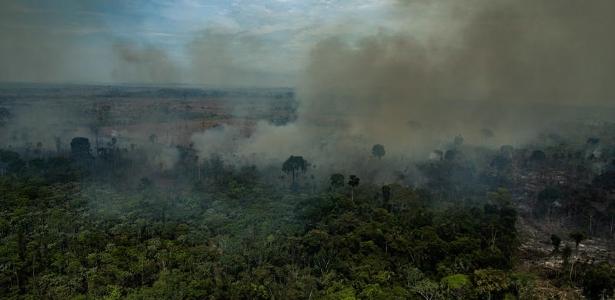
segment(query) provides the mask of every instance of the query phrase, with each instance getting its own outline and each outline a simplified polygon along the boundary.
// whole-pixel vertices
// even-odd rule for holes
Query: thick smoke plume
[[[342,164],[351,159],[356,166],[356,153],[368,158],[371,145],[382,142],[387,148],[387,157],[426,157],[429,150],[445,147],[458,135],[462,135],[467,143],[496,146],[506,143],[523,144],[540,131],[548,129],[562,119],[586,119],[586,107],[611,107],[615,97],[615,39],[610,31],[615,27],[615,2],[603,0],[589,2],[540,0],[498,1],[476,0],[470,2],[448,1],[406,1],[396,6],[394,29],[383,29],[380,34],[353,41],[340,37],[329,38],[318,43],[311,52],[308,65],[297,90],[301,103],[298,122],[283,128],[261,123],[252,137],[236,149],[246,156],[258,154],[270,159],[282,159],[291,154],[302,154],[325,165]],[[612,110],[605,114],[612,117]]]
[[[506,143],[521,145],[541,130],[553,130],[559,120],[582,119],[598,119],[589,108],[601,109],[603,119],[613,116],[612,107],[615,91],[615,39],[611,32],[614,27],[615,2],[608,0],[583,1],[567,0],[500,0],[440,1],[406,0],[395,4],[380,33],[361,38],[361,33],[340,36],[330,33],[313,47],[297,86],[300,104],[298,121],[283,127],[259,123],[249,138],[242,137],[239,130],[227,128],[197,135],[192,139],[204,158],[215,151],[247,158],[258,157],[261,162],[278,161],[292,154],[305,156],[319,165],[355,165],[369,155],[371,146],[377,143],[384,144],[387,150],[386,158],[424,158],[431,150],[446,148],[456,136],[462,135],[466,143],[496,146]],[[243,33],[206,28],[186,41],[186,64],[179,63],[164,50],[141,42],[119,40],[105,21],[93,14],[84,28],[69,27],[69,12],[79,11],[88,14],[97,2],[68,1],[61,7],[55,6],[51,15],[10,0],[0,3],[0,81],[66,82],[77,79],[130,83],[169,83],[180,82],[225,85],[264,85],[279,80],[278,75],[265,72],[260,58],[271,56],[273,46]],[[93,41],[86,39],[94,30],[97,34]],[[20,18],[35,18],[25,24]],[[353,24],[340,24],[351,29]],[[32,28],[19,25],[34,24]]]
[[[404,124],[417,122],[427,128],[446,131],[463,130],[473,125],[477,133],[483,127],[509,131],[517,130],[529,117],[530,124],[547,117],[543,112],[558,112],[561,105],[578,106],[611,104],[615,95],[615,87],[607,83],[615,78],[615,39],[608,33],[615,23],[612,17],[615,5],[612,1],[599,1],[584,4],[574,1],[472,1],[473,5],[437,1],[432,4],[416,3],[407,4],[406,10],[439,10],[440,14],[426,21],[434,28],[456,25],[458,29],[432,30],[427,38],[413,34],[412,26],[419,22],[407,21],[407,30],[400,33],[386,33],[364,39],[355,44],[349,44],[337,39],[324,41],[314,49],[301,94],[308,99],[303,107],[303,114],[316,117],[323,112],[332,111],[336,115],[349,115],[349,126],[358,132],[378,131],[371,135],[399,137],[399,130],[407,131]],[[538,111],[540,115],[531,115],[531,111]]]

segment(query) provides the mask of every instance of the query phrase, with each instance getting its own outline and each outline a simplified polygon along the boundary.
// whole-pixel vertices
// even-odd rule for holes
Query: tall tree
[[[330,184],[332,188],[339,188],[344,186],[345,182],[345,178],[343,174],[335,173],[330,176]]]
[[[378,158],[379,159],[381,159],[386,153],[384,146],[380,144],[375,144],[372,148],[372,155]]]
[[[354,189],[359,185],[360,181],[360,179],[355,175],[350,175],[348,183],[351,187],[351,199],[354,204]]]
[[[389,211],[391,210],[389,201],[391,197],[391,187],[387,185],[383,185],[385,186],[382,186],[382,190],[383,202],[384,208],[388,210]]]
[[[93,159],[91,153],[91,149],[89,139],[84,137],[74,137],[71,142],[71,155],[73,159],[78,160],[89,160]]]
[[[584,234],[581,232],[572,232],[574,233],[570,233],[569,237],[574,240],[576,248],[577,253],[578,252],[578,248],[580,243],[586,238]]]
[[[95,121],[93,125],[92,123],[92,128],[95,134],[95,139],[96,151],[98,151],[99,145],[99,139],[100,129],[104,126],[108,125],[110,118],[111,106],[107,104],[103,103],[94,103]]]
[[[563,267],[564,271],[566,270],[569,263],[570,258],[572,254],[572,249],[569,247],[571,246],[566,245],[563,249],[561,254],[563,262]]]
[[[282,171],[287,174],[291,175],[291,189],[297,189],[296,183],[296,179],[297,175],[301,173],[305,173],[309,165],[307,161],[301,156],[295,156],[291,155],[283,164]]]
[[[555,234],[552,234],[550,238],[551,238],[551,242],[553,246],[554,247],[553,252],[556,253],[559,251],[559,248],[561,244],[561,238]]]

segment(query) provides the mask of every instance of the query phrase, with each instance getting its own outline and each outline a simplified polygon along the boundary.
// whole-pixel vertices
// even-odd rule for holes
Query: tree
[[[456,274],[452,275],[441,278],[441,284],[446,290],[448,298],[463,299],[468,297],[463,296],[469,296],[468,293],[471,288],[472,284],[469,276],[464,274]]]
[[[509,190],[505,188],[499,188],[493,192],[489,192],[487,195],[491,203],[501,208],[509,206],[511,206],[512,198],[512,196]]]
[[[489,139],[494,137],[495,135],[492,130],[487,128],[483,128],[481,131],[482,136],[485,138]]]
[[[464,141],[464,140],[463,136],[459,135],[457,135],[454,139],[453,143],[455,147],[458,147],[462,145]]]
[[[0,127],[4,126],[12,116],[10,112],[7,108],[3,107],[0,107]]]
[[[330,183],[331,187],[335,188],[339,188],[344,186],[345,182],[345,178],[343,174],[335,173],[330,176]]]
[[[559,251],[559,248],[561,244],[561,238],[555,234],[552,234],[550,238],[551,240],[551,242],[554,248],[553,252],[556,253]]]
[[[542,216],[546,215],[550,216],[552,208],[553,208],[556,201],[561,201],[564,195],[560,188],[556,186],[548,186],[538,194],[536,203],[534,208],[534,212],[536,216]]]
[[[546,155],[543,151],[539,150],[534,150],[536,151],[533,151],[529,159],[533,162],[544,162],[546,159]]]
[[[372,148],[372,155],[378,158],[379,159],[381,159],[386,153],[384,146],[380,144],[375,144]]]
[[[586,272],[582,282],[583,294],[589,299],[611,299],[614,293],[615,281],[615,269],[607,263],[603,263],[595,266],[591,266],[589,270]]]
[[[609,226],[610,231],[609,232],[611,236],[615,237],[615,202],[612,202],[607,209],[607,215],[610,215]]]
[[[458,157],[459,151],[455,149],[450,149],[445,152],[444,157],[445,160],[450,161],[455,160],[456,157]]]
[[[488,299],[492,299],[494,295],[502,294],[510,285],[510,281],[505,272],[501,270],[495,269],[481,269],[474,272],[474,279],[477,291]]]
[[[569,237],[574,240],[576,248],[577,253],[578,252],[578,248],[580,243],[586,238],[584,234],[581,232],[574,232],[569,234]]]
[[[389,201],[391,196],[391,187],[387,185],[383,185],[382,188],[383,203],[386,210],[390,211],[390,205]]]
[[[95,142],[97,150],[99,146],[99,138],[100,128],[106,125],[109,121],[111,114],[110,115],[111,110],[111,106],[107,104],[101,103],[97,103],[93,105],[96,119],[93,125],[93,129],[95,134]]]
[[[561,254],[562,256],[564,270],[566,268],[569,263],[569,259],[570,259],[572,252],[572,248],[571,250],[570,246],[566,245],[563,249]]]
[[[301,156],[291,156],[283,163],[282,171],[286,173],[291,175],[291,189],[297,189],[296,182],[296,178],[299,173],[305,173],[309,165],[307,161]]]
[[[354,204],[354,189],[359,185],[360,181],[360,179],[355,175],[350,175],[348,183],[351,187],[351,199]]]
[[[82,137],[74,137],[71,142],[71,157],[76,161],[80,163],[87,162],[93,159],[91,152],[91,148],[90,143],[88,138]]]
[[[412,291],[416,293],[422,297],[423,299],[428,300],[437,299],[439,294],[440,294],[440,288],[438,284],[429,279],[423,279],[415,284],[412,288]]]
[[[610,191],[614,191],[615,189],[615,170],[609,170],[598,176],[593,180],[593,185],[599,188]],[[611,167],[615,167],[615,161],[614,160]]]

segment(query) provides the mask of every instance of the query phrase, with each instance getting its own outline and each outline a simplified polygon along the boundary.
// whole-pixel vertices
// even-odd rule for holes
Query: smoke
[[[188,59],[191,65],[186,72],[191,76],[186,80],[192,83],[201,84],[205,83],[214,86],[264,86],[269,87],[273,85],[282,86],[292,83],[288,75],[279,74],[272,70],[278,68],[279,61],[270,60],[276,47],[255,36],[236,32],[230,28],[212,27],[199,31],[187,46]]]
[[[446,147],[455,136],[462,135],[467,143],[494,146],[509,144],[522,145],[544,130],[556,130],[557,123],[563,120],[590,118],[582,108],[612,106],[615,94],[615,40],[610,32],[615,24],[615,2],[606,0],[588,2],[537,0],[474,0],[470,2],[448,1],[401,1],[391,14],[394,26],[375,35],[353,40],[343,36],[328,38],[319,42],[312,50],[298,88],[300,103],[298,122],[287,126],[258,125],[256,131],[237,151],[246,156],[258,154],[266,161],[272,159],[282,160],[292,154],[305,156],[321,165],[343,167],[351,162],[356,166],[369,157],[370,146],[381,142],[387,149],[387,157],[425,158],[432,149]],[[612,108],[607,115],[613,116]]]
[[[220,126],[208,130],[206,134],[197,134],[192,137],[192,141],[195,147],[200,150],[200,156],[205,159],[214,155],[218,155],[222,153],[234,153],[238,147],[238,142],[242,137],[242,136],[238,128],[226,126]]]
[[[492,128],[494,132],[520,138],[527,132],[534,132],[560,110],[562,105],[579,106],[612,104],[615,88],[607,83],[615,78],[614,39],[607,31],[615,25],[612,16],[613,1],[599,1],[583,4],[573,1],[546,1],[473,1],[473,6],[452,1],[440,1],[430,5],[420,1],[402,5],[405,10],[439,10],[440,14],[428,14],[433,19],[424,21],[436,28],[450,24],[459,26],[459,30],[428,31],[428,38],[412,31],[412,26],[419,21],[405,23],[408,30],[390,33],[385,32],[351,44],[339,39],[332,39],[321,42],[313,51],[300,94],[307,100],[303,102],[302,115],[317,118],[324,112],[340,116],[348,122],[351,132],[359,132],[371,136],[380,136],[391,141],[404,135],[400,132],[408,132],[406,124],[410,121],[423,124],[430,134],[479,133],[482,128]]]
[[[63,103],[59,103],[46,105],[38,103],[36,106],[22,104],[9,107],[12,117],[6,125],[1,128],[0,132],[1,146],[8,146],[17,148],[28,147],[32,147],[40,143],[43,149],[55,151],[57,147],[62,147],[67,150],[71,138],[77,136],[89,136],[90,130],[85,126],[81,126],[74,117],[78,113],[75,109]]]
[[[117,60],[112,74],[115,81],[120,82],[157,83],[177,83],[180,81],[179,76],[179,71],[175,63],[170,59],[165,51],[150,45],[137,45],[127,42],[119,42],[113,45],[113,51]]]
[[[184,32],[175,32],[170,27],[169,32],[152,32],[145,20],[140,20],[142,11],[136,4],[124,1],[82,1],[68,0],[59,5],[42,1],[26,2],[14,0],[0,2],[0,82],[73,83],[170,84],[184,83],[213,86],[254,86],[289,85],[294,81],[284,70],[285,63],[276,61],[276,45],[266,42],[257,35],[211,24]],[[158,40],[151,36],[164,36],[166,40]]]
[[[84,35],[97,33],[102,27],[98,26],[99,20],[95,17],[89,17],[87,24],[83,24],[79,27],[69,26],[70,20],[67,13],[73,11],[79,11],[88,5],[77,1],[63,1],[62,9],[48,13],[49,3],[41,3],[37,6],[28,6],[23,1],[8,0],[0,2],[0,81],[7,82],[70,82],[78,78],[83,81],[102,78],[105,71],[104,64],[100,62],[105,53],[99,47],[84,45],[82,39]]]
[[[248,158],[258,156],[262,162],[281,160],[292,154],[305,156],[320,165],[354,165],[369,156],[371,145],[378,143],[385,145],[388,157],[422,158],[435,148],[445,148],[455,136],[462,135],[466,143],[495,146],[505,143],[520,145],[531,139],[537,132],[553,129],[560,120],[591,118],[584,110],[588,107],[611,107],[615,93],[615,39],[611,33],[614,23],[615,2],[607,0],[584,2],[572,0],[501,0],[439,1],[407,0],[395,4],[379,33],[364,37],[362,33],[347,32],[353,23],[325,28],[344,27],[343,34],[319,32],[325,38],[312,47],[304,70],[299,77],[297,89],[300,104],[297,121],[284,127],[259,122],[250,138],[243,138],[240,128],[227,127],[195,135],[192,140],[205,157],[214,152]],[[142,41],[126,41],[115,36],[108,23],[94,13],[82,27],[70,26],[70,11],[82,10],[86,14],[98,1],[87,4],[72,0],[62,7],[53,6],[54,14],[37,11],[17,1],[3,1],[0,5],[0,80],[43,82],[100,79],[125,83],[166,83],[181,82],[225,86],[232,85],[255,86],[294,81],[276,73],[287,61],[275,60],[276,45],[247,32],[231,28],[208,28],[186,34],[184,65],[165,48]],[[611,118],[613,111],[604,109],[602,114]],[[122,2],[112,2],[124,10]],[[357,18],[338,18],[348,22]]]
[[[469,24],[462,32],[462,43],[459,50],[450,55],[451,75],[462,80],[462,75],[469,76],[471,81],[463,81],[478,87],[484,96],[497,101],[516,101],[558,103],[578,105],[612,103],[615,89],[610,83],[615,77],[615,53],[615,39],[610,32],[615,24],[613,13],[615,5],[612,1],[600,0],[585,3],[571,0],[557,1],[542,0],[538,1],[483,1],[484,8],[471,17]]]

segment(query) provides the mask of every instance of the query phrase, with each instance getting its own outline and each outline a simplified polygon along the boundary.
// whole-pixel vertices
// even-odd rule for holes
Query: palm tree
[[[350,175],[348,185],[352,186],[351,187],[351,199],[354,204],[354,188],[358,186],[360,182],[360,179],[355,175]]]
[[[301,156],[291,156],[283,163],[282,171],[286,173],[291,175],[291,189],[297,189],[296,182],[296,176],[300,173],[306,172],[308,166],[308,162]]]

